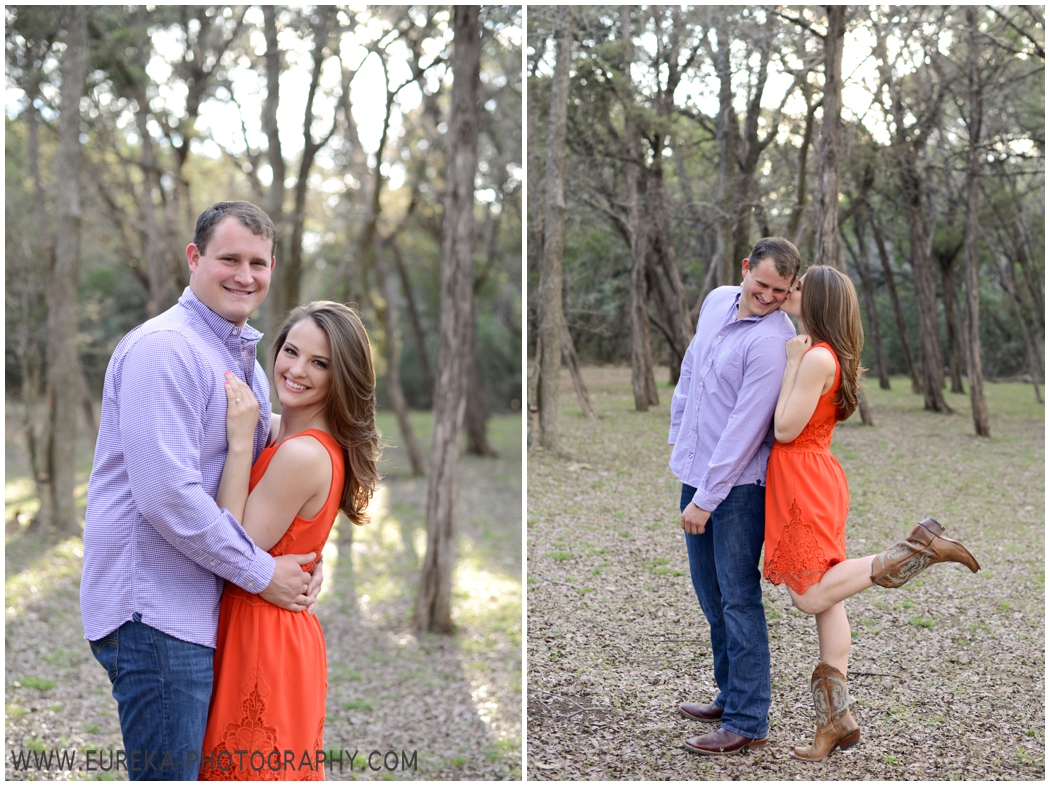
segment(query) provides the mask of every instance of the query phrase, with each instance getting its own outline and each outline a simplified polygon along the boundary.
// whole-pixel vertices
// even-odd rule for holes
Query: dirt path
[[[903,379],[889,393],[868,387],[878,427],[869,430],[852,421],[837,428],[833,448],[851,482],[852,508],[847,527],[847,552],[852,557],[881,550],[931,514],[978,556],[984,569],[975,576],[958,565],[937,565],[900,590],[872,589],[846,601],[854,635],[849,680],[862,743],[815,766],[791,758],[791,746],[811,740],[813,715],[807,684],[817,653],[814,623],[792,607],[785,589],[763,584],[772,655],[773,696],[768,747],[749,755],[721,758],[698,757],[682,750],[681,741],[707,728],[678,717],[679,702],[709,700],[715,695],[708,629],[692,589],[676,511],[680,487],[667,468],[669,386],[660,385],[661,404],[646,414],[633,412],[629,369],[600,368],[584,372],[600,418],[588,424],[564,384],[561,427],[566,460],[533,450],[528,457],[528,700],[527,777],[534,779],[909,779],[1045,779],[1044,473],[1043,414],[1028,385],[1003,384],[987,386],[994,439],[984,442],[972,436],[967,397],[949,396],[954,416],[928,415]]]
[[[373,524],[352,530],[346,522],[325,549],[326,583],[317,611],[326,635],[329,670],[325,746],[343,757],[325,771],[328,780],[373,779],[521,779],[521,418],[509,416],[493,419],[491,435],[499,459],[463,458],[457,567],[453,614],[459,628],[455,637],[418,636],[410,625],[420,558],[425,549],[424,506],[427,480],[406,477],[397,447],[386,451],[386,480],[373,502]],[[123,747],[109,681],[83,641],[79,604],[79,580],[83,558],[81,538],[46,538],[9,526],[6,551],[6,779],[15,780],[126,779],[126,773],[85,766],[85,750],[117,751]],[[19,482],[20,452],[10,433],[6,456],[9,513],[29,486]],[[78,757],[75,770],[61,769],[53,754],[51,770],[38,767],[35,755],[76,749]],[[429,438],[425,415],[414,425],[423,445]],[[389,442],[397,442],[393,423],[383,426]],[[32,755],[28,769],[13,764]]]

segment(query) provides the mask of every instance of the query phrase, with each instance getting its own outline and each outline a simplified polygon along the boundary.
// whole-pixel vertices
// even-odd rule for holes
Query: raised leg
[[[818,583],[809,587],[804,593],[800,594],[789,588],[789,592],[796,608],[808,614],[820,614],[849,597],[872,586],[871,567],[874,554],[860,558],[846,560],[833,566],[826,572]]]

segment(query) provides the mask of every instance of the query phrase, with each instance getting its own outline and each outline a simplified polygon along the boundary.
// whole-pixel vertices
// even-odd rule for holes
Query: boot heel
[[[858,728],[840,740],[837,746],[842,750],[844,750],[859,742],[860,736],[860,729]]]

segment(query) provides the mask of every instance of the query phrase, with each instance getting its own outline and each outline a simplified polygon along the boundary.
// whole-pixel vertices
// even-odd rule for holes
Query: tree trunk
[[[142,40],[137,48],[136,65],[141,71],[140,78],[135,81],[133,89],[137,106],[135,116],[142,147],[141,167],[143,176],[140,203],[142,231],[145,236],[143,260],[146,266],[149,284],[149,298],[147,304],[147,316],[153,317],[168,309],[174,301],[169,248],[165,240],[163,229],[158,221],[154,194],[162,193],[160,165],[157,160],[152,137],[149,129],[150,113],[146,82],[146,69],[151,51],[148,40]],[[136,9],[136,24],[143,38],[147,37],[149,24],[146,8],[142,5]]]
[[[841,237],[839,233],[838,206],[840,186],[839,160],[840,156],[840,134],[842,99],[842,77],[841,72],[846,6],[827,6],[828,26],[824,41],[825,53],[825,74],[823,100],[823,123],[818,152],[818,192],[816,210],[815,264],[831,266],[841,271],[845,268]]]
[[[863,209],[857,215],[854,221],[854,226],[858,244],[858,256],[856,263],[862,282],[862,290],[869,319],[869,326],[875,358],[876,369],[879,379],[880,389],[890,390],[891,386],[878,325],[874,287],[869,263],[868,250],[863,232],[864,223],[866,219]]]
[[[282,241],[286,236],[284,210],[286,167],[281,146],[277,116],[281,69],[281,53],[279,48],[276,21],[277,7],[268,5],[263,7],[266,48],[265,56],[267,92],[263,108],[263,130],[267,136],[267,155],[272,175],[264,209],[276,228],[278,241],[276,251],[277,263],[273,273],[269,294],[262,307],[264,333],[275,334],[287,313],[289,304],[284,301],[285,256],[282,252]]]
[[[949,253],[938,254],[938,263],[942,276],[943,296],[949,351],[949,369],[951,380],[951,393],[965,394],[962,379],[964,362],[962,355],[956,311],[956,288],[954,270],[955,261],[958,251],[957,247]]]
[[[654,229],[654,263],[650,268],[660,290],[661,318],[669,328],[668,342],[671,356],[670,365],[671,383],[677,384],[681,364],[693,334],[688,321],[689,308],[678,267],[668,222],[662,163],[664,143],[661,134],[654,156],[654,160],[648,181],[646,201],[651,224]]]
[[[579,369],[579,363],[573,340],[567,325],[563,323],[562,343],[563,359],[570,372],[571,378],[578,402],[584,415],[589,419],[596,419],[596,414],[590,400],[588,392]]]
[[[1013,262],[1005,254],[1000,256],[1000,279],[1013,309],[1024,343],[1029,370],[1035,390],[1036,399],[1039,404],[1043,402],[1039,387],[1040,369],[1037,352],[1032,339],[1031,330],[1023,314],[1022,303],[1017,291],[1013,271]]]
[[[730,57],[730,36],[724,25],[724,18],[720,17],[716,30],[719,48],[712,55],[719,81],[719,112],[716,122],[716,141],[718,157],[716,244],[716,253],[718,273],[716,286],[739,283],[740,275],[737,269],[742,260],[734,258],[735,219],[736,205],[741,196],[737,194],[736,159],[740,143],[739,125],[733,104],[735,95],[732,84],[733,72]]]
[[[920,336],[920,385],[924,400],[924,408],[929,411],[948,413],[952,411],[944,399],[943,392],[944,381],[943,362],[937,317],[936,288],[933,266],[926,249],[927,226],[922,196],[922,183],[917,169],[916,150],[909,148],[900,152],[899,175],[902,187],[907,218]]]
[[[472,328],[469,335],[468,350],[467,407],[465,424],[466,432],[466,449],[469,454],[486,457],[496,457],[496,453],[487,440],[487,421],[491,417],[480,372],[476,347],[476,337],[474,313],[474,301],[472,297],[471,324]]]
[[[55,264],[49,288],[48,329],[48,383],[50,390],[52,429],[50,459],[53,488],[53,523],[61,531],[79,534],[80,528],[76,514],[74,489],[77,419],[80,374],[76,343],[77,332],[77,303],[80,233],[82,214],[79,189],[81,158],[79,102],[83,92],[86,66],[87,30],[87,6],[69,6],[66,16],[67,41],[61,68],[61,100],[56,168],[63,183],[56,196],[56,233]]]
[[[844,251],[839,226],[840,154],[842,94],[842,79],[841,68],[846,10],[845,6],[827,6],[828,26],[824,41],[825,51],[825,78],[822,102],[824,115],[818,153],[818,192],[815,215],[816,231],[814,241],[815,249],[814,264],[830,266],[845,273]],[[873,416],[863,388],[859,392],[859,410],[863,425],[874,426]]]
[[[871,224],[885,280],[890,297],[901,342],[902,350],[912,384],[912,391],[917,394],[921,392],[918,371],[915,364],[902,308],[895,284],[894,276],[882,233],[872,214],[868,210],[868,219]]]
[[[625,130],[624,134],[625,154],[624,165],[628,196],[628,220],[632,261],[630,299],[632,382],[636,411],[648,411],[649,406],[659,404],[653,368],[648,309],[648,294],[645,269],[647,264],[649,239],[648,223],[641,204],[640,189],[641,146],[636,120],[632,115],[633,101],[628,97],[625,101]],[[633,57],[633,49],[631,35],[630,7],[621,6],[622,37],[625,45],[622,70],[628,76]]]
[[[336,129],[338,121],[338,112],[334,112],[330,131],[318,141],[314,139],[312,130],[315,115],[314,106],[326,53],[330,40],[329,21],[333,10],[331,6],[319,5],[315,7],[316,23],[310,22],[314,37],[313,64],[304,113],[303,126],[304,147],[297,176],[294,197],[294,208],[291,218],[291,231],[289,241],[289,251],[282,280],[281,302],[289,309],[299,306],[303,255],[302,242],[305,226],[306,207],[309,178],[317,152],[325,145]],[[341,102],[341,94],[333,97],[336,103]],[[343,88],[349,88],[344,74]]]
[[[420,319],[408,276],[407,270],[398,245],[392,238],[388,244],[394,261],[405,298],[421,370],[426,385],[429,398],[428,406],[432,405],[434,393],[434,382],[433,375],[428,358],[425,339]]]
[[[531,450],[534,444],[538,444],[539,436],[539,382],[541,373],[542,355],[542,342],[537,338],[534,356],[528,363],[527,376],[527,449]]]
[[[802,221],[805,209],[808,152],[811,144],[815,122],[815,112],[820,103],[819,101],[810,104],[810,87],[808,82],[803,81],[802,88],[807,105],[807,111],[802,142],[798,156],[798,171],[795,183],[795,201],[787,230],[785,234],[797,247],[801,241],[801,232],[804,228]]]
[[[397,317],[386,265],[380,254],[375,254],[375,264],[379,293],[384,305],[382,309],[384,318],[387,350],[387,370],[386,374],[387,392],[396,415],[405,445],[408,452],[413,475],[418,477],[425,474],[422,456],[409,419],[409,409],[402,388],[399,371],[400,357],[400,340],[397,327]]]
[[[558,392],[562,334],[564,318],[562,300],[562,261],[564,242],[564,218],[566,205],[564,189],[569,77],[572,53],[572,9],[567,7],[559,11],[555,68],[552,81],[547,142],[548,156],[545,177],[546,211],[543,230],[544,240],[540,261],[539,306],[540,339],[544,345],[540,382],[540,445],[556,454],[561,452],[558,428]]]
[[[39,352],[31,360],[27,350],[23,354],[23,374],[22,391],[25,410],[25,436],[37,495],[41,505],[32,525],[44,528],[50,527],[53,517],[53,489],[50,464],[51,422],[50,388],[45,379],[44,408],[37,406],[45,364]],[[29,95],[28,115],[29,135],[28,142],[30,167],[33,183],[33,201],[38,240],[43,258],[44,297],[49,300],[48,290],[55,264],[55,249],[53,236],[49,229],[39,162],[38,117],[34,95]],[[27,318],[24,324],[28,326],[29,304],[24,311]]]
[[[433,421],[433,437],[427,495],[427,548],[414,615],[415,626],[425,632],[452,633],[451,596],[455,549],[454,527],[458,486],[460,437],[466,406],[467,347],[472,324],[474,217],[474,180],[477,168],[478,96],[481,45],[477,6],[454,6],[453,82],[448,139],[449,160],[448,185],[444,216],[438,364]]]

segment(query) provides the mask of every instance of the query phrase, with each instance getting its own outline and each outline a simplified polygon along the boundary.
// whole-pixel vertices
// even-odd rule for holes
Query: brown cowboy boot
[[[859,741],[861,730],[848,709],[849,697],[845,676],[835,668],[820,661],[812,676],[811,687],[816,713],[817,728],[813,744],[805,747],[795,747],[792,752],[795,757],[811,762],[821,762],[834,748],[846,749]]]
[[[964,565],[976,574],[980,566],[973,554],[960,543],[941,536],[944,530],[935,519],[928,518],[919,523],[905,540],[898,542],[874,558],[871,569],[871,581],[883,587],[896,588],[901,586],[931,565],[940,562],[956,562]]]

